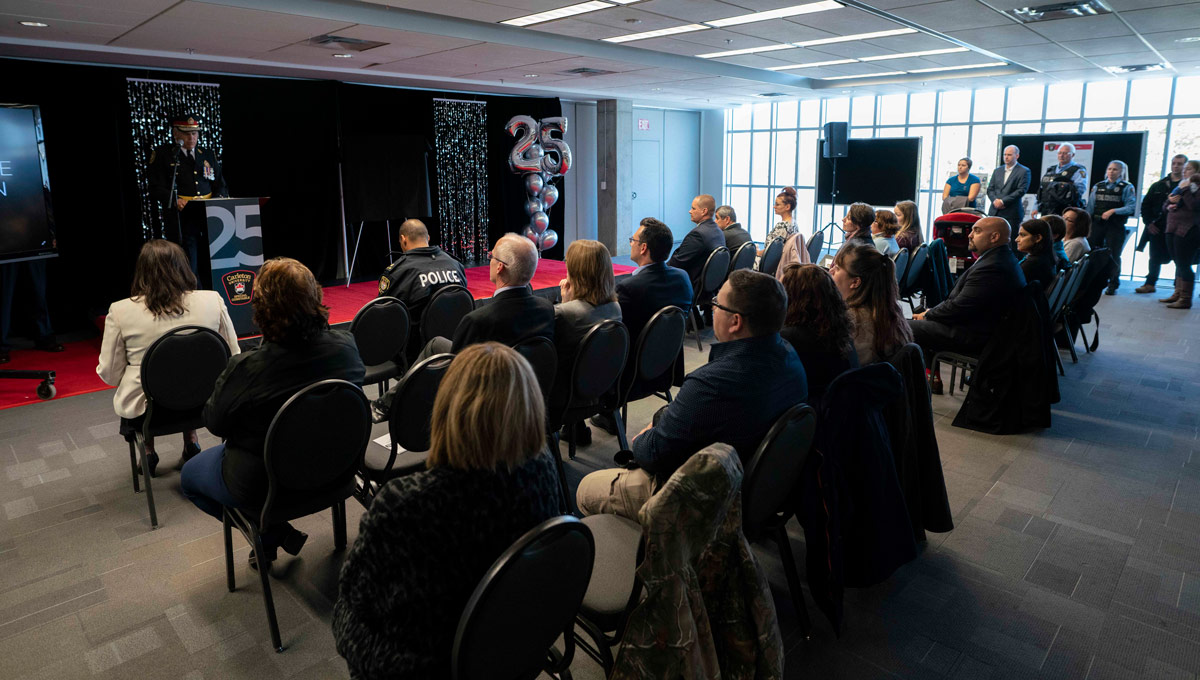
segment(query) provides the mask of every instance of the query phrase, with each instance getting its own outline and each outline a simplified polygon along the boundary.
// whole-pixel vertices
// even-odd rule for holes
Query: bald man
[[[714,197],[710,195],[698,195],[693,199],[689,213],[691,221],[696,225],[685,237],[668,262],[668,266],[679,268],[687,272],[695,290],[699,282],[701,271],[710,254],[717,248],[726,246],[724,234],[714,220],[716,205]]]
[[[969,236],[969,248],[979,256],[974,264],[962,274],[946,300],[922,313],[916,314],[910,324],[916,342],[922,349],[927,365],[931,365],[934,354],[941,351],[951,351],[977,357],[1014,296],[1025,286],[1026,280],[1010,246],[1011,229],[1005,218],[987,217],[976,222]],[[931,385],[935,394],[941,394],[940,375],[931,377]]]
[[[400,227],[399,234],[400,246],[403,254],[385,270],[379,282],[378,295],[395,297],[404,303],[409,312],[411,327],[406,355],[411,363],[421,348],[420,321],[428,300],[437,289],[449,285],[466,286],[465,273],[462,265],[437,246],[431,246],[429,234],[426,225],[418,219],[408,219]]]

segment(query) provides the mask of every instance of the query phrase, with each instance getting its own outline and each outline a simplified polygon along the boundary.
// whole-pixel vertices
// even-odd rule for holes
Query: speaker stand
[[[831,183],[831,221],[819,229],[817,233],[822,233],[826,230],[832,227],[842,232],[844,243],[845,237],[845,233],[841,226],[837,221],[836,216],[837,197],[838,193],[837,186],[837,156],[829,158],[832,164]],[[832,245],[831,239],[825,243]],[[832,236],[832,229],[830,233]]]

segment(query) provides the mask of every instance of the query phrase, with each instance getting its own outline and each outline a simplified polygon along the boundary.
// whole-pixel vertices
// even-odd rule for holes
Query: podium
[[[223,198],[202,200],[206,210],[212,287],[224,299],[238,336],[243,337],[260,334],[253,322],[251,303],[259,269],[264,261],[261,224],[261,207],[268,199],[264,197],[252,198]]]

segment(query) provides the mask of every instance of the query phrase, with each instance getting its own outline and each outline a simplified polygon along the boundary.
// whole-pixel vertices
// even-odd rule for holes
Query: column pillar
[[[597,229],[598,239],[605,244],[614,255],[629,256],[628,240],[634,231],[632,221],[632,100],[598,100],[597,105]]]

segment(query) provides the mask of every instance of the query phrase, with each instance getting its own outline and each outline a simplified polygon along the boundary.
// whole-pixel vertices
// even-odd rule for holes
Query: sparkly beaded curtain
[[[163,235],[161,207],[150,195],[145,171],[155,147],[172,142],[170,127],[172,117],[184,114],[197,114],[203,123],[199,144],[203,148],[214,149],[219,161],[222,156],[219,86],[215,84],[162,81],[129,78],[127,82],[127,93],[130,110],[134,165],[141,198],[141,217],[144,239]]]
[[[434,100],[435,152],[438,181],[438,211],[441,227],[441,248],[460,261],[471,262],[483,260],[489,247],[488,232],[488,201],[486,108],[485,103],[451,100]]]

